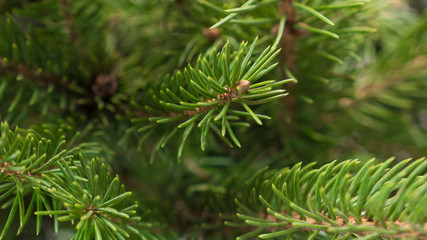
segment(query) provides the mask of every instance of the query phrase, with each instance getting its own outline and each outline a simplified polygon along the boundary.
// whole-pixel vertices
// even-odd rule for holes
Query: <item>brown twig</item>
[[[10,61],[5,58],[0,58],[0,74],[7,74],[7,73],[22,77],[23,79],[37,83],[46,86],[53,85],[56,89],[60,89],[68,91],[68,87],[63,84],[60,77],[46,72],[41,70],[36,67],[31,67],[25,64],[19,63],[19,64],[13,61]]]
[[[76,97],[91,97],[88,95],[82,95],[76,92],[72,92],[69,87],[70,82],[64,80],[60,76],[43,71],[39,68],[21,63],[16,63],[15,61],[11,61],[5,58],[0,58],[0,74],[12,74],[30,82],[32,82],[45,87],[52,85],[56,91],[67,94],[72,94]],[[89,107],[91,110],[95,104],[95,97],[99,97],[103,99],[110,97],[115,94],[118,88],[117,71],[117,66],[115,66],[110,73],[101,73],[97,75],[94,82],[90,87],[93,93],[93,97],[90,103],[83,105],[81,105],[76,102],[72,103],[82,107]],[[89,88],[87,93],[90,94]]]
[[[14,176],[18,179],[22,181],[25,181],[25,178],[21,176],[24,175],[23,171],[21,170],[10,170],[10,166],[11,167],[13,166],[8,162],[0,162],[0,173],[6,175],[10,177]],[[40,179],[41,175],[42,174],[33,174],[33,171],[29,171],[24,174],[28,176],[39,177]]]
[[[204,101],[208,103],[220,100],[223,100],[220,102],[222,102],[230,100],[234,101],[233,100],[240,97],[237,88],[240,88],[242,95],[246,94],[249,91],[250,83],[248,80],[241,80],[236,83],[236,87],[234,89],[228,88],[228,92],[227,93],[217,94],[217,97]],[[187,110],[183,111],[183,115],[193,116],[200,112],[206,112],[213,108],[213,104],[212,106],[202,107],[198,107],[197,106],[195,110]],[[181,114],[176,114],[179,115]]]
[[[69,37],[70,42],[74,43],[78,41],[78,32],[72,23],[74,19],[73,20],[73,16],[70,11],[70,10],[72,6],[70,5],[72,4],[70,0],[61,0],[59,6],[64,17],[64,24],[66,28],[65,28],[68,32],[66,33],[70,36]]]
[[[279,13],[286,16],[286,22],[284,27],[284,31],[281,40],[281,46],[282,50],[280,55],[286,64],[290,71],[295,72],[297,71],[296,58],[296,48],[298,39],[302,37],[307,36],[310,32],[295,28],[295,25],[306,25],[303,23],[299,23],[297,18],[296,10],[292,3],[296,0],[282,0],[279,4]],[[271,30],[274,35],[277,35],[278,31],[279,25],[275,25]]]
[[[295,1],[293,0],[282,0],[279,4],[279,13],[286,16],[286,22],[284,27],[284,31],[280,41],[281,46],[282,50],[279,56],[282,60],[285,63],[281,65],[281,70],[285,78],[289,78],[286,73],[284,69],[285,65],[291,72],[297,72],[296,55],[296,50],[297,42],[299,38],[307,35],[308,33],[305,31],[295,28],[295,24],[301,24],[303,23],[298,23],[296,10],[292,3]],[[294,133],[298,130],[291,124],[295,119],[295,111],[297,100],[294,94],[292,94],[288,97],[287,97],[285,102],[286,114],[288,114],[287,119],[283,120],[285,126],[290,133]],[[295,83],[290,83],[288,86],[288,91],[290,92],[295,91],[296,85]],[[279,25],[275,25],[271,31],[274,35],[278,35]]]
[[[388,225],[392,224],[409,230],[406,232],[400,232],[396,233],[394,232],[389,234],[385,233],[381,233],[381,236],[391,238],[391,239],[410,238],[416,237],[421,240],[427,240],[427,235],[419,231],[410,225],[409,223],[398,220],[394,222],[388,221],[387,224]],[[342,218],[338,216],[333,220],[326,214],[323,211],[321,214],[325,217],[330,219],[337,223],[339,227],[364,226],[374,226],[384,228],[382,224],[366,217],[362,217],[360,224],[352,215],[348,219],[348,223]],[[319,226],[336,227],[337,226],[325,221],[320,222],[310,217],[306,216],[303,217],[299,214],[295,212],[292,212],[291,217],[294,219],[305,221],[305,222]],[[367,231],[361,230],[359,231],[352,231],[352,233],[357,234],[364,236],[369,235],[375,233],[374,231]],[[273,221],[278,221],[277,218],[270,214],[261,213],[261,217]],[[290,223],[282,228],[282,230],[289,229],[293,227]],[[318,229],[306,228],[302,228],[302,230],[311,231],[317,230]],[[270,231],[277,231],[277,228],[271,228]],[[386,230],[394,230],[389,227],[386,227]],[[423,225],[425,229],[427,227],[427,223]],[[285,211],[282,214],[288,215]],[[345,231],[342,232],[348,232],[347,230]]]

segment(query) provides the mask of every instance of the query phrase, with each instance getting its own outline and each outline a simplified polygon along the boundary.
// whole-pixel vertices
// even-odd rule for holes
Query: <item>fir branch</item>
[[[241,121],[240,117],[231,106],[231,102],[239,104],[247,111],[241,113],[251,118],[260,125],[262,125],[260,118],[266,117],[254,113],[248,105],[262,104],[287,95],[284,90],[273,90],[273,88],[291,81],[292,79],[284,80],[277,82],[272,80],[256,83],[256,81],[270,71],[276,64],[268,66],[279,52],[275,47],[268,47],[254,62],[250,62],[256,43],[256,39],[249,48],[244,41],[238,51],[232,52],[230,44],[226,44],[220,52],[212,51],[205,56],[198,59],[195,68],[188,66],[183,72],[179,71],[160,86],[159,94],[152,94],[152,105],[144,107],[153,114],[158,116],[148,118],[155,125],[147,125],[140,127],[139,131],[148,133],[157,124],[165,124],[180,121],[182,123],[171,127],[185,128],[179,146],[181,150],[188,135],[193,129],[192,127],[195,121],[200,121],[196,126],[201,127],[201,145],[202,151],[206,143],[206,137],[210,129],[216,130],[216,125],[220,125],[221,129],[220,137],[226,142],[230,142],[225,137],[226,131],[236,145],[241,146],[230,126],[235,125],[247,125]],[[164,146],[171,137],[167,131],[157,146]],[[181,155],[183,151],[178,151],[178,159]]]
[[[258,236],[263,239],[268,239],[286,235],[291,236],[295,233],[302,233],[314,240],[319,233],[331,239],[337,233],[343,236],[353,236],[360,237],[376,236],[391,239],[396,238],[410,238],[427,239],[427,232],[425,225],[425,211],[423,211],[419,200],[426,198],[427,181],[424,173],[427,166],[427,162],[423,158],[415,161],[405,160],[390,168],[393,158],[377,165],[373,165],[373,160],[368,161],[353,174],[348,173],[358,165],[358,160],[348,161],[337,164],[333,162],[318,169],[311,169],[311,165],[301,168],[299,163],[291,169],[283,169],[265,180],[261,179],[262,187],[255,190],[259,195],[259,205],[266,208],[266,212],[253,216],[254,212],[251,208],[241,207],[238,217],[250,225],[262,229],[263,235],[259,231]]]
[[[344,56],[355,49],[347,51],[343,44],[350,46],[349,42],[357,38],[365,32],[363,31],[358,32],[348,29],[349,22],[355,22],[365,18],[360,10],[360,17],[354,9],[360,9],[366,5],[369,9],[369,5],[366,1],[361,1],[346,3],[341,3],[337,1],[309,3],[305,1],[281,0],[275,1],[264,1],[254,2],[248,1],[245,5],[237,8],[225,10],[231,14],[217,22],[214,27],[231,25],[234,26],[242,25],[261,17],[270,19],[277,24],[270,27],[269,31],[272,35],[277,37],[282,33],[280,40],[281,50],[279,67],[280,68],[284,78],[291,78],[307,82],[306,85],[312,86],[312,78],[319,78],[323,79],[321,75],[330,75],[329,70],[333,68],[334,64],[325,65],[328,61],[334,61],[334,63],[343,64],[342,60],[336,56],[334,52],[339,52],[339,56]],[[296,84],[292,83],[288,85],[288,92],[293,93],[285,103],[286,112],[284,112],[283,123],[286,127],[287,132],[294,133],[301,131],[295,128],[295,122],[298,122],[296,111],[297,105],[302,105],[301,100],[311,103],[314,101],[304,96],[300,96],[295,93],[306,90],[307,86],[302,86],[297,88]],[[278,3],[277,11],[274,14],[273,8],[269,4]],[[332,38],[329,40],[319,40],[324,38],[320,35],[326,36]],[[298,72],[298,65],[303,65],[302,72]],[[314,54],[322,57],[321,58],[311,59]],[[241,17],[238,22],[230,18],[236,18]],[[328,59],[324,65],[318,62],[325,62],[323,58]],[[336,39],[341,36],[340,42],[331,39]],[[368,28],[366,32],[372,32],[372,28]],[[313,72],[308,77],[305,72]],[[260,25],[259,31],[265,31]],[[316,64],[306,65],[311,62],[316,62]],[[281,23],[285,19],[284,24]]]
[[[8,207],[12,204],[11,212],[0,236],[1,240],[8,230],[13,219],[17,208],[19,209],[20,228],[18,230],[18,234],[22,231],[31,214],[35,207],[33,201],[41,201],[46,198],[46,194],[34,189],[39,189],[44,182],[43,175],[50,171],[55,171],[55,165],[60,158],[69,159],[71,156],[61,149],[64,145],[63,138],[49,141],[38,137],[36,132],[31,133],[26,131],[17,129],[14,131],[8,130],[8,123],[2,123],[1,127],[0,148],[0,185],[2,194],[0,198],[3,203],[3,208]],[[27,212],[24,212],[25,207],[24,196],[31,195],[33,199],[28,206]],[[38,227],[37,233],[41,230]],[[46,132],[48,132],[48,128],[45,128]],[[69,152],[74,152],[71,148]]]
[[[6,122],[1,124],[0,150],[0,202],[2,202],[2,208],[11,207],[9,217],[0,236],[2,240],[10,227],[16,212],[18,212],[20,225],[18,234],[22,231],[33,212],[37,215],[37,226],[36,233],[39,234],[42,219],[38,216],[44,215],[54,215],[55,229],[59,221],[69,221],[80,217],[82,221],[91,221],[88,225],[79,223],[76,239],[93,239],[94,236],[112,239],[120,239],[124,236],[129,236],[129,231],[138,234],[137,230],[128,224],[140,220],[135,215],[137,206],[131,205],[124,205],[120,203],[131,194],[123,191],[124,187],[119,185],[118,178],[112,179],[105,166],[98,158],[87,163],[82,154],[92,153],[96,149],[90,144],[81,144],[77,146],[71,146],[65,142],[64,129],[71,128],[63,123],[58,132],[58,126],[46,124],[41,128],[42,132],[38,132],[36,127],[28,131],[17,129],[13,131],[9,130]],[[88,231],[87,227],[92,227],[96,225],[106,232],[96,233],[93,229]],[[70,143],[77,142],[82,135],[78,133],[70,138]],[[31,195],[32,199],[28,205],[24,200],[25,195]],[[62,209],[61,204],[57,204],[58,200],[65,205],[67,209]],[[42,137],[45,133],[49,136],[49,140]],[[57,217],[63,214],[68,214],[67,216]],[[78,161],[74,158],[79,154]],[[46,200],[52,198],[52,203]]]
[[[226,93],[219,93],[216,98],[209,99],[199,103],[195,110],[184,110],[181,114],[171,113],[172,116],[180,116],[184,115],[192,117],[201,112],[206,113],[213,108],[221,106],[223,104],[229,104],[229,100],[234,101],[248,93],[250,85],[250,82],[246,80],[241,80],[236,83],[236,87],[234,89],[228,88]],[[229,108],[223,108],[224,113]],[[224,116],[222,114],[218,116]],[[221,118],[217,118],[216,116],[217,120]]]
[[[124,185],[120,186],[118,176],[112,179],[105,166],[99,159],[93,159],[89,162],[80,155],[78,161],[74,161],[74,169],[65,162],[60,163],[59,168],[63,174],[59,175],[48,185],[44,186],[53,198],[59,198],[62,202],[65,208],[64,210],[38,210],[34,213],[38,216],[51,215],[56,216],[59,221],[70,221],[75,222],[77,231],[73,239],[119,239],[128,238],[132,234],[139,234],[138,230],[132,226],[136,222],[140,221],[140,217],[135,215],[138,204],[127,205],[123,203],[126,199],[130,197],[131,192],[124,192]],[[79,175],[82,179],[74,177]]]

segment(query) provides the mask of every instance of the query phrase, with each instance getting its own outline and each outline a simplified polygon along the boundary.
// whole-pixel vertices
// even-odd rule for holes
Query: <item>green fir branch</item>
[[[247,183],[248,189],[255,184],[259,186],[254,190],[258,193],[260,212],[254,212],[255,206],[245,206],[240,204],[238,217],[246,223],[259,229],[247,235],[256,235],[262,239],[284,237],[300,239],[304,236],[311,239],[335,239],[339,236],[345,238],[351,236],[357,239],[364,239],[370,236],[382,237],[382,239],[393,239],[397,237],[404,239],[422,239],[427,237],[427,232],[425,228],[426,212],[423,208],[427,184],[425,172],[427,168],[427,161],[423,158],[416,160],[407,160],[399,162],[393,166],[394,158],[376,165],[372,159],[361,166],[358,160],[350,160],[339,163],[333,162],[325,165],[318,169],[313,169],[312,164],[302,167],[299,163],[291,169],[287,168],[276,172],[273,177],[264,178],[260,174],[255,182],[251,181]],[[237,239],[247,239],[245,234]],[[230,221],[226,225],[234,225]]]
[[[117,177],[112,179],[104,164],[98,158],[86,163],[84,155],[88,156],[98,149],[89,143],[72,146],[83,135],[79,132],[68,137],[68,143],[64,134],[73,128],[65,123],[59,124],[45,124],[41,126],[36,126],[29,130],[17,129],[13,131],[9,129],[7,123],[2,123],[1,127],[0,148],[0,202],[2,208],[10,208],[9,216],[1,232],[0,239],[3,239],[10,229],[13,219],[18,215],[20,225],[17,234],[21,233],[34,212],[37,216],[36,223],[36,234],[40,233],[42,222],[42,215],[54,215],[54,223],[56,231],[58,230],[58,221],[71,221],[78,218],[85,223],[77,224],[76,239],[91,239],[96,236],[112,239],[121,239],[131,233],[138,234],[138,231],[127,223],[140,221],[138,217],[134,216],[138,205],[123,205],[123,200],[129,196],[131,192],[124,192],[124,186],[120,185]],[[106,230],[100,233],[93,230],[97,227]],[[31,198],[28,204],[24,198],[27,196]]]
[[[148,133],[156,125],[166,125],[185,129],[181,135],[181,141],[179,145],[178,158],[180,158],[185,141],[188,135],[194,130],[193,123],[197,123],[196,126],[201,129],[201,145],[202,151],[206,144],[206,139],[210,129],[221,128],[221,138],[228,142],[225,133],[227,133],[234,143],[241,147],[230,125],[246,125],[240,114],[235,114],[239,104],[245,110],[242,114],[251,118],[258,124],[262,126],[261,115],[254,113],[249,105],[262,104],[287,95],[283,89],[273,90],[277,86],[294,81],[293,79],[278,81],[272,80],[256,82],[263,76],[269,72],[277,64],[269,65],[279,52],[275,47],[267,47],[259,57],[252,61],[257,39],[249,46],[245,41],[241,44],[238,50],[233,52],[230,44],[226,44],[220,52],[211,51],[204,57],[200,57],[196,63],[194,68],[190,65],[182,71],[178,71],[173,77],[161,84],[160,89],[157,94],[151,93],[152,103],[145,108],[151,111],[154,116],[147,119],[155,125],[143,125],[137,131]],[[172,138],[167,131],[160,141],[158,145],[163,147]],[[171,126],[170,122],[176,124]],[[133,120],[137,122],[138,118]]]

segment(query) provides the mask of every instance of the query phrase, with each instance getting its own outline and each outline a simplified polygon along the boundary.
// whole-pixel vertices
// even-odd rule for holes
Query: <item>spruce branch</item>
[[[38,190],[44,182],[42,175],[50,171],[55,171],[57,162],[61,159],[70,159],[71,155],[62,149],[65,143],[63,138],[48,140],[44,138],[40,138],[36,132],[31,132],[17,129],[14,131],[9,130],[7,123],[2,123],[1,127],[0,148],[0,184],[2,194],[0,198],[3,203],[2,208],[12,207],[9,216],[0,236],[1,240],[9,229],[15,215],[17,209],[19,209],[19,214],[20,228],[17,230],[19,235],[34,210],[34,205],[35,201],[39,203],[42,201],[46,204],[46,194]],[[24,197],[30,194],[32,199],[28,206],[25,206]],[[37,228],[37,235],[40,231],[41,218]],[[47,133],[50,128],[45,128]],[[74,150],[69,149],[71,154]],[[37,204],[38,208],[41,205]]]
[[[36,213],[36,234],[40,233],[42,220],[41,215],[54,215],[54,223],[56,231],[58,230],[58,221],[69,221],[79,217],[83,221],[90,219],[89,212],[93,213],[97,221],[78,225],[83,228],[84,233],[77,231],[76,239],[81,239],[80,235],[84,234],[84,239],[106,236],[110,239],[120,239],[124,236],[129,236],[129,231],[138,234],[137,230],[127,223],[139,221],[139,218],[134,216],[137,205],[124,205],[120,203],[131,194],[124,191],[124,185],[120,186],[118,178],[112,179],[105,166],[98,158],[86,163],[85,157],[98,150],[93,144],[89,143],[73,146],[84,134],[76,133],[72,136],[68,136],[68,144],[64,135],[72,129],[70,125],[63,122],[59,124],[45,124],[41,127],[36,126],[29,130],[16,129],[14,132],[10,130],[7,123],[2,123],[0,141],[0,200],[2,208],[10,208],[9,216],[0,235],[1,240],[9,230],[15,215],[19,216],[20,226],[18,230],[19,235],[35,211]],[[95,226],[106,231],[102,233],[94,231]],[[30,202],[26,203],[26,196],[30,196]],[[58,215],[69,214],[66,216],[58,217]],[[87,227],[93,228],[88,231]],[[64,210],[62,204],[67,208]]]
[[[297,117],[310,115],[313,110],[308,106],[318,100],[323,101],[322,96],[325,96],[325,91],[330,91],[328,82],[332,79],[343,78],[334,69],[344,64],[344,59],[349,57],[361,58],[355,53],[362,42],[361,38],[376,31],[370,27],[369,19],[372,19],[372,13],[379,10],[379,5],[374,1],[352,1],[348,2],[336,1],[319,1],[315,2],[309,1],[278,0],[274,1],[249,1],[243,6],[226,10],[230,15],[218,21],[215,27],[221,28],[227,26],[244,26],[260,19],[270,19],[269,23],[264,22],[257,25],[258,31],[267,35],[278,36],[282,33],[280,40],[281,51],[279,67],[284,78],[292,78],[297,80],[300,84],[289,84],[287,88],[291,95],[284,103],[286,111],[281,114],[282,124],[286,126],[285,130],[295,136],[301,134],[309,138],[321,139],[314,136],[313,132],[295,128],[295,123],[300,123],[306,121]],[[307,109],[307,113],[298,114],[298,109]],[[304,92],[310,92],[311,96],[304,95]],[[322,93],[317,99],[316,92]],[[313,124],[305,128],[311,128]],[[291,140],[284,141],[295,142]]]
[[[310,33],[323,35],[334,39],[338,39],[340,33],[346,34],[350,33],[357,34],[375,31],[375,29],[364,27],[350,29],[346,26],[350,16],[354,13],[353,9],[362,7],[369,4],[365,1],[354,1],[343,3],[339,1],[330,1],[329,3],[319,2],[312,3],[307,1],[281,0],[264,1],[248,1],[240,7],[231,9],[225,10],[229,14],[214,24],[211,28],[223,27],[225,23],[229,22],[234,25],[243,25],[256,22],[256,19],[270,19],[270,22],[277,23],[270,28],[273,34],[277,35],[279,29],[284,32],[281,39],[282,55],[287,68],[292,72],[296,72],[297,68],[296,60],[297,44],[299,38],[309,35]],[[340,59],[330,53],[325,53],[325,48],[318,46],[317,54],[322,54],[325,58],[338,60]],[[266,8],[272,8],[271,4],[277,4],[277,12],[265,11]],[[280,26],[279,21],[283,16],[286,20],[286,24]],[[326,44],[327,48],[331,49],[332,44]],[[244,15],[238,20],[234,19],[240,15]],[[266,23],[264,20],[259,23]],[[318,50],[323,48],[322,52]]]
[[[5,105],[9,102],[8,108],[4,111],[4,118],[8,120],[13,120],[18,123],[23,119],[28,111],[28,106],[34,106],[38,102],[45,102],[45,106],[41,110],[41,114],[46,116],[51,108],[50,106],[56,96],[54,96],[54,90],[63,93],[59,98],[59,109],[65,109],[67,105],[70,105],[69,110],[75,108],[76,104],[67,104],[79,95],[71,91],[71,84],[67,83],[66,79],[42,70],[41,68],[33,67],[23,63],[16,63],[15,61],[0,57],[0,77],[4,79],[0,85],[0,101],[6,103]],[[25,96],[24,92],[31,86],[33,89],[33,93],[29,96]],[[20,112],[18,117],[14,119],[12,117]],[[11,89],[15,89],[16,92],[13,95]]]
[[[25,118],[29,111],[23,105],[43,105],[41,114],[45,116],[57,106],[61,110],[73,112],[77,109],[85,111],[96,109],[115,112],[117,107],[110,102],[119,102],[115,99],[110,101],[119,86],[115,73],[117,64],[116,50],[108,49],[109,53],[104,47],[107,27],[104,18],[99,18],[98,12],[103,10],[104,5],[100,2],[88,4],[64,0],[59,2],[37,1],[12,10],[10,14],[5,14],[0,17],[1,24],[0,29],[6,36],[0,42],[0,73],[3,80],[0,90],[9,89],[18,93],[15,97],[8,94],[1,94],[0,100],[5,100],[4,105],[11,105],[6,111],[2,111],[2,115],[10,122],[21,122],[17,120]],[[31,87],[35,89],[32,95],[22,94]],[[88,28],[87,21],[95,24]],[[33,13],[45,13],[42,17]],[[38,24],[32,23],[35,18]],[[17,82],[13,82],[12,78],[16,78]],[[119,100],[124,98],[120,95]]]
[[[201,148],[204,150],[209,129],[213,130],[226,142],[230,142],[225,136],[226,132],[235,144],[240,147],[240,144],[230,126],[247,126],[247,123],[241,120],[241,116],[251,117],[257,124],[262,125],[261,119],[269,119],[265,115],[255,114],[249,106],[261,104],[286,96],[285,90],[272,90],[277,86],[293,81],[292,79],[279,81],[271,80],[256,83],[263,76],[273,69],[277,64],[269,65],[279,52],[274,46],[266,48],[257,59],[251,62],[257,39],[249,46],[244,41],[237,51],[231,52],[231,44],[226,44],[220,52],[212,51],[205,56],[199,58],[194,68],[189,65],[183,72],[179,71],[171,78],[161,84],[158,94],[150,93],[153,103],[144,108],[155,116],[147,118],[152,124],[141,126],[138,131],[149,133],[152,129],[160,125],[181,122],[171,127],[184,128],[179,145],[178,159],[181,155],[183,146],[188,136],[197,122],[197,127],[201,128]],[[157,150],[161,146],[164,146],[177,130],[166,132],[157,145]],[[244,108],[247,112],[238,110],[234,107],[236,103]],[[220,131],[217,125],[222,129]]]
[[[41,210],[38,209],[35,213],[37,216],[52,215],[59,221],[70,221],[76,224],[77,232],[73,239],[120,239],[129,238],[131,234],[139,234],[139,231],[132,225],[140,221],[141,218],[135,215],[139,204],[125,204],[126,200],[131,196],[131,192],[125,192],[123,185],[120,185],[118,176],[112,178],[106,168],[105,164],[98,159],[93,159],[89,161],[80,155],[78,159],[73,161],[73,165],[69,165],[63,161],[58,164],[61,174],[49,177],[46,181],[48,184],[41,186],[55,198],[59,199],[63,203],[64,208]]]
[[[339,163],[334,162],[325,165],[318,169],[312,169],[312,163],[302,168],[300,163],[291,169],[287,168],[277,172],[272,176],[265,179],[254,177],[257,181],[249,181],[247,186],[258,194],[260,209],[265,209],[258,213],[255,207],[241,204],[237,216],[247,224],[255,227],[251,234],[244,235],[237,239],[245,239],[250,235],[258,236],[263,239],[268,239],[285,236],[291,237],[304,236],[310,239],[335,239],[336,234],[345,238],[352,236],[357,238],[380,237],[384,239],[427,239],[426,218],[425,204],[427,184],[425,172],[427,161],[423,158],[416,160],[409,160],[402,161],[390,168],[394,159],[390,159],[383,163],[375,164],[373,159],[360,166],[358,160],[350,160]],[[352,173],[357,166],[357,171]],[[227,221],[226,224],[234,225]],[[253,188],[254,184],[259,187]]]

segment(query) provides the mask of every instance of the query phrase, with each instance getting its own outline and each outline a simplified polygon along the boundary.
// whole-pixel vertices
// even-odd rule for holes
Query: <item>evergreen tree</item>
[[[423,156],[427,155],[427,16],[425,1],[382,0],[150,0],[13,0],[0,1],[0,239],[292,239],[427,239],[427,161]]]

